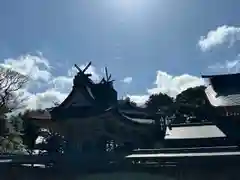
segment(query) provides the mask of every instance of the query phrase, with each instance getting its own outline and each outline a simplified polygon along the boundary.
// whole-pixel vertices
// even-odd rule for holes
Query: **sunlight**
[[[116,0],[114,1],[113,1],[116,7],[122,11],[126,12],[127,11],[138,11],[144,7],[144,3],[148,1],[144,0]]]
[[[122,0],[118,3],[123,7],[126,8],[130,8],[131,6],[131,8],[137,5],[139,3],[135,0]]]

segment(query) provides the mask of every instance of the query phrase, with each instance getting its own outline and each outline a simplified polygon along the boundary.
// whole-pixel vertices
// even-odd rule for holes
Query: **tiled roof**
[[[206,138],[210,138],[225,137],[225,135],[219,128],[214,125],[199,125],[201,126],[196,126],[178,127],[172,127],[171,130],[168,128],[167,129],[165,138],[166,140],[175,139],[195,139]]]

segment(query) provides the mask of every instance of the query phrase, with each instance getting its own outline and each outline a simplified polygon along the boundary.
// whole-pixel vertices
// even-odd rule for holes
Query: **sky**
[[[203,74],[233,73],[238,72],[240,56],[239,42],[240,38],[240,26],[239,11],[240,1],[236,0],[221,1],[217,0],[180,0],[74,0],[68,1],[60,0],[23,0],[19,1],[7,0],[1,0],[0,5],[0,66],[10,68],[30,77],[28,84],[23,90],[28,99],[26,102],[29,108],[44,108],[52,106],[53,102],[60,102],[64,100],[72,88],[72,80],[77,71],[74,67],[75,62],[82,68],[91,60],[93,65],[87,70],[93,74],[95,82],[103,76],[103,69],[106,65],[115,82],[114,86],[118,93],[119,99],[128,96],[140,105],[144,103],[151,94],[162,92],[173,97],[190,87],[201,85],[205,82],[199,77]]]

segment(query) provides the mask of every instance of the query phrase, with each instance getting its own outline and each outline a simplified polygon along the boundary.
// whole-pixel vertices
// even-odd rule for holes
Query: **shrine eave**
[[[154,124],[155,122],[155,120],[151,118],[143,117],[132,117],[128,115],[121,112],[117,112],[120,114],[117,114],[121,117],[119,117],[120,119],[125,121],[126,123],[129,122],[134,124],[138,124],[142,125],[145,124],[143,125]]]
[[[212,106],[217,107],[230,107],[235,106],[233,107],[240,106],[240,94],[236,94],[223,96],[224,95],[220,96],[216,96],[217,94],[212,87],[213,86],[208,86],[205,90],[205,92],[209,101],[210,102]]]
[[[132,117],[131,115],[127,114],[126,114],[123,112],[119,111],[119,109],[115,107],[111,107],[107,109],[101,114],[98,115],[102,117],[106,116],[106,117],[110,115],[116,117],[113,119],[116,119],[124,123],[131,125],[147,125],[152,124],[156,121],[153,119],[148,117],[142,116],[138,114],[136,115],[139,117]]]
[[[53,119],[57,121],[62,120],[66,120],[69,118],[80,118],[79,120],[92,117],[96,117],[97,118],[101,117],[102,118],[111,116],[116,118],[113,118],[123,122],[124,123],[134,125],[145,125],[152,124],[156,121],[155,120],[154,118],[150,116],[146,116],[146,114],[127,114],[115,107],[111,107],[107,109],[101,109],[92,107],[87,110],[87,109],[84,111],[82,113],[72,108],[68,110],[66,109],[64,109],[59,112],[55,111],[56,115],[52,114]]]
[[[51,113],[53,119],[60,120],[64,120],[70,118],[85,118],[97,116],[101,114],[107,113],[106,112],[106,110],[101,108],[99,108],[95,106],[90,106],[86,107],[72,107],[64,108],[60,107],[56,109],[54,109]]]
[[[135,112],[137,113],[126,113],[122,111],[117,107],[111,107],[107,109],[102,109],[92,106],[94,107],[89,107],[89,109],[85,109],[85,110],[81,112],[76,106],[75,110],[73,107],[65,108],[60,108],[56,109],[53,111],[46,111],[43,113],[34,113],[29,116],[29,119],[36,121],[42,121],[46,122],[51,121],[57,122],[58,121],[67,121],[68,119],[77,118],[78,118],[80,122],[82,119],[93,118],[91,117],[102,118],[107,118],[116,119],[116,120],[125,124],[141,126],[150,125],[155,123],[156,118],[160,119],[159,115],[158,117],[153,115],[148,115],[145,113]]]
[[[209,75],[203,75],[200,77],[205,78],[209,78],[222,77],[232,76],[232,77],[236,76],[240,76],[240,73],[235,73],[233,74],[223,74]]]

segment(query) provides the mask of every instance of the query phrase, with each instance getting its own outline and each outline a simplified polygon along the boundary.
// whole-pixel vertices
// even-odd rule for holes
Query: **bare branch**
[[[17,109],[21,107],[25,98],[23,97],[23,93],[20,92],[21,88],[22,90],[26,84],[29,78],[19,73],[8,68],[0,67],[0,115],[4,114],[13,110]]]

